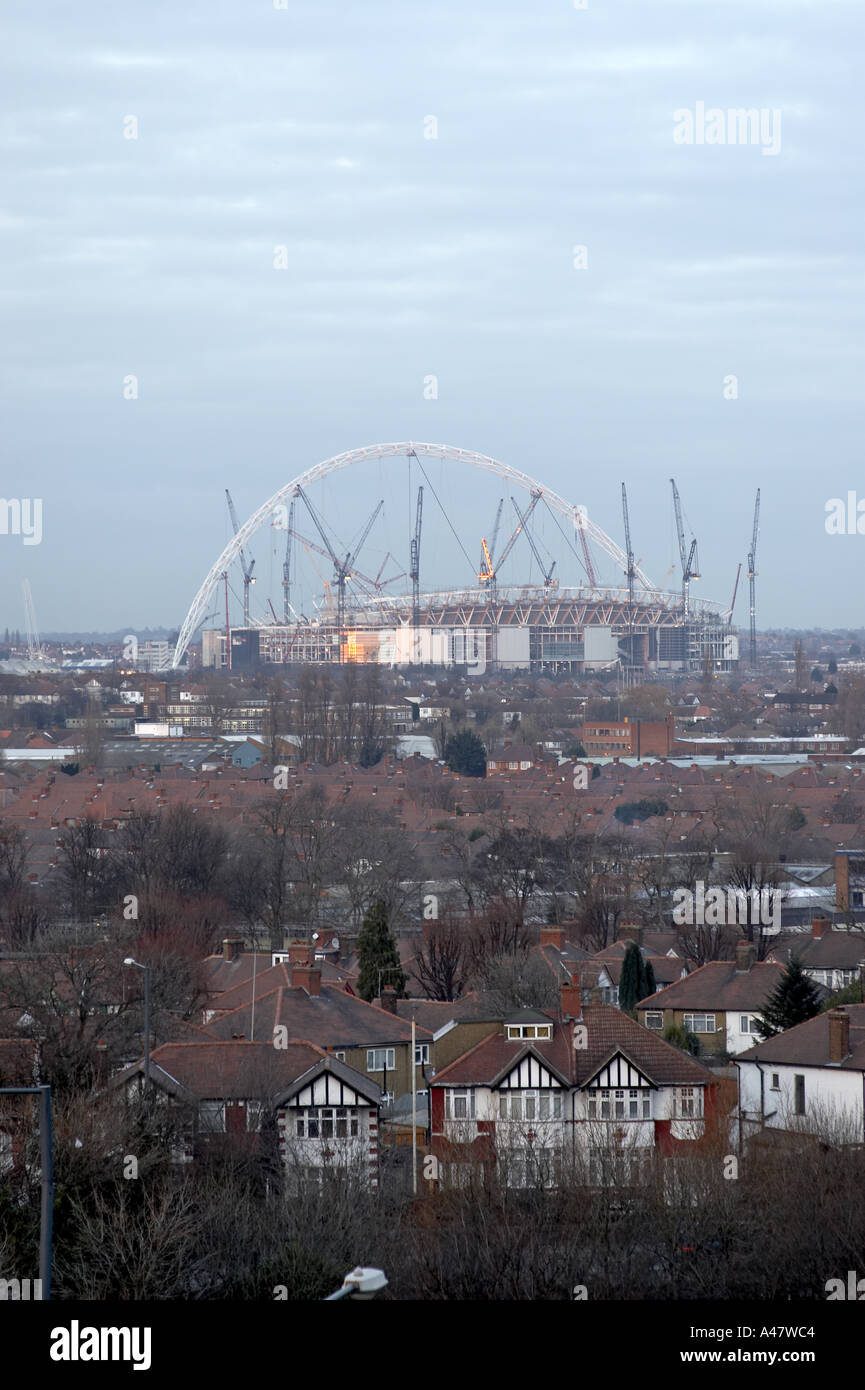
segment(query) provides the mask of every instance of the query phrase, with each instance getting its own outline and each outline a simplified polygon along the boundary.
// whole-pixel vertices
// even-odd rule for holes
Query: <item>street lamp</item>
[[[133,966],[145,971],[144,1019],[145,1041],[144,1076],[145,1089],[148,1085],[150,1076],[150,1044],[151,994],[150,990],[151,974],[151,967],[140,963],[131,957],[126,957],[123,962],[125,966]]]

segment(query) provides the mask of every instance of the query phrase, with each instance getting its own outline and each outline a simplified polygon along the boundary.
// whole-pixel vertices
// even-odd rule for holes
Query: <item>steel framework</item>
[[[528,475],[488,456],[451,446],[429,443],[400,442],[371,445],[334,456],[310,468],[283,486],[254,512],[227,544],[210,569],[191,604],[178,636],[173,658],[175,668],[180,664],[192,638],[207,614],[209,601],[217,583],[259,528],[267,523],[284,528],[285,504],[299,488],[303,489],[343,468],[368,461],[394,457],[436,458],[442,461],[464,464],[492,473],[534,495],[540,493],[549,507],[564,517],[578,530],[587,556],[589,539],[614,560],[619,568],[627,568],[627,557],[615,541],[600,527],[590,520],[583,505],[572,504]],[[645,591],[654,592],[654,586],[640,568],[634,567],[634,576]],[[589,561],[590,584],[594,587],[594,572]]]

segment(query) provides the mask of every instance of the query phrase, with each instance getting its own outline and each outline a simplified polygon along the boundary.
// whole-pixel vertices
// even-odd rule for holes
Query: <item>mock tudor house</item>
[[[752,1047],[736,1060],[739,1076],[738,1136],[740,1144],[765,1131],[819,1135],[829,1143],[865,1144],[865,1004],[837,1006]]]
[[[163,1044],[150,1057],[150,1085],[165,1102],[179,1109],[174,1157],[182,1162],[230,1144],[251,1154],[263,1152],[268,1126],[274,1124],[278,1151],[290,1179],[318,1178],[326,1172],[352,1173],[370,1186],[378,1182],[378,1121],[381,1092],[377,1084],[310,1043],[293,1040],[278,1048],[270,1043],[199,1041]],[[129,1102],[141,1095],[144,1084],[144,1060],[115,1075],[107,1090],[122,1090]]]
[[[754,962],[754,946],[746,941],[739,941],[734,961],[712,961],[698,968],[684,978],[639,1002],[637,1006],[638,1020],[648,1029],[659,1034],[674,1025],[696,1035],[702,1052],[739,1054],[751,1046],[756,1022],[770,993],[774,990],[785,968],[776,961]]]
[[[711,1074],[686,1053],[664,1042],[614,1007],[600,1004],[583,1007],[580,985],[563,986],[560,1015],[527,1008],[508,1015],[499,1028],[435,1076],[430,1084],[432,1148],[443,1184],[470,1183],[473,1173],[494,1171],[507,1187],[554,1187],[572,1179],[595,1186],[638,1181],[643,1162],[656,1152],[668,1157],[691,1151],[707,1137],[717,1121],[716,1084]]]

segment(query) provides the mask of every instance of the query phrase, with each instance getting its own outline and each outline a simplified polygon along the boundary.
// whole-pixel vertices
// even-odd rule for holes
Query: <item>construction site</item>
[[[173,666],[181,666],[191,641],[200,640],[203,666],[247,670],[305,664],[380,663],[389,667],[456,667],[475,675],[487,670],[550,672],[617,671],[636,678],[647,672],[730,672],[739,661],[739,635],[732,621],[743,563],[738,564],[732,598],[726,606],[692,594],[691,584],[700,578],[697,538],[688,533],[676,481],[670,478],[679,560],[675,582],[654,584],[634,557],[626,485],[621,485],[623,547],[595,522],[582,504],[569,502],[531,477],[485,456],[443,445],[404,443],[371,446],[327,459],[281,488],[241,526],[230,495],[226,492],[233,533],[191,604],[174,649]],[[347,548],[311,497],[310,489],[328,474],[360,462],[404,458],[418,475],[403,570],[397,555],[387,551],[375,577],[362,568],[386,500],[382,497]],[[462,540],[425,466],[430,460],[468,465],[501,478],[525,495],[499,498],[488,530]],[[262,530],[283,548],[277,598],[262,594],[251,539]],[[439,573],[440,524],[443,518],[464,556],[465,582],[446,588],[423,580]],[[759,504],[758,490],[746,570],[750,588],[750,665],[755,664],[755,586]],[[467,546],[477,546],[477,563],[470,561]]]

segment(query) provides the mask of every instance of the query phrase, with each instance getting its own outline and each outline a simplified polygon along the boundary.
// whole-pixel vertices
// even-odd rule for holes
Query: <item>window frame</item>
[[[717,1032],[716,1013],[711,1013],[704,1011],[683,1012],[683,1025],[686,1031],[690,1032],[696,1036],[710,1036]],[[694,1022],[699,1019],[706,1025],[698,1029]],[[708,1026],[710,1020],[712,1026]],[[687,1022],[690,1018],[691,1023]]]
[[[395,1047],[383,1047],[367,1048],[366,1069],[367,1073],[376,1072],[395,1071]],[[380,1065],[375,1065],[375,1057],[384,1054],[384,1062]]]

